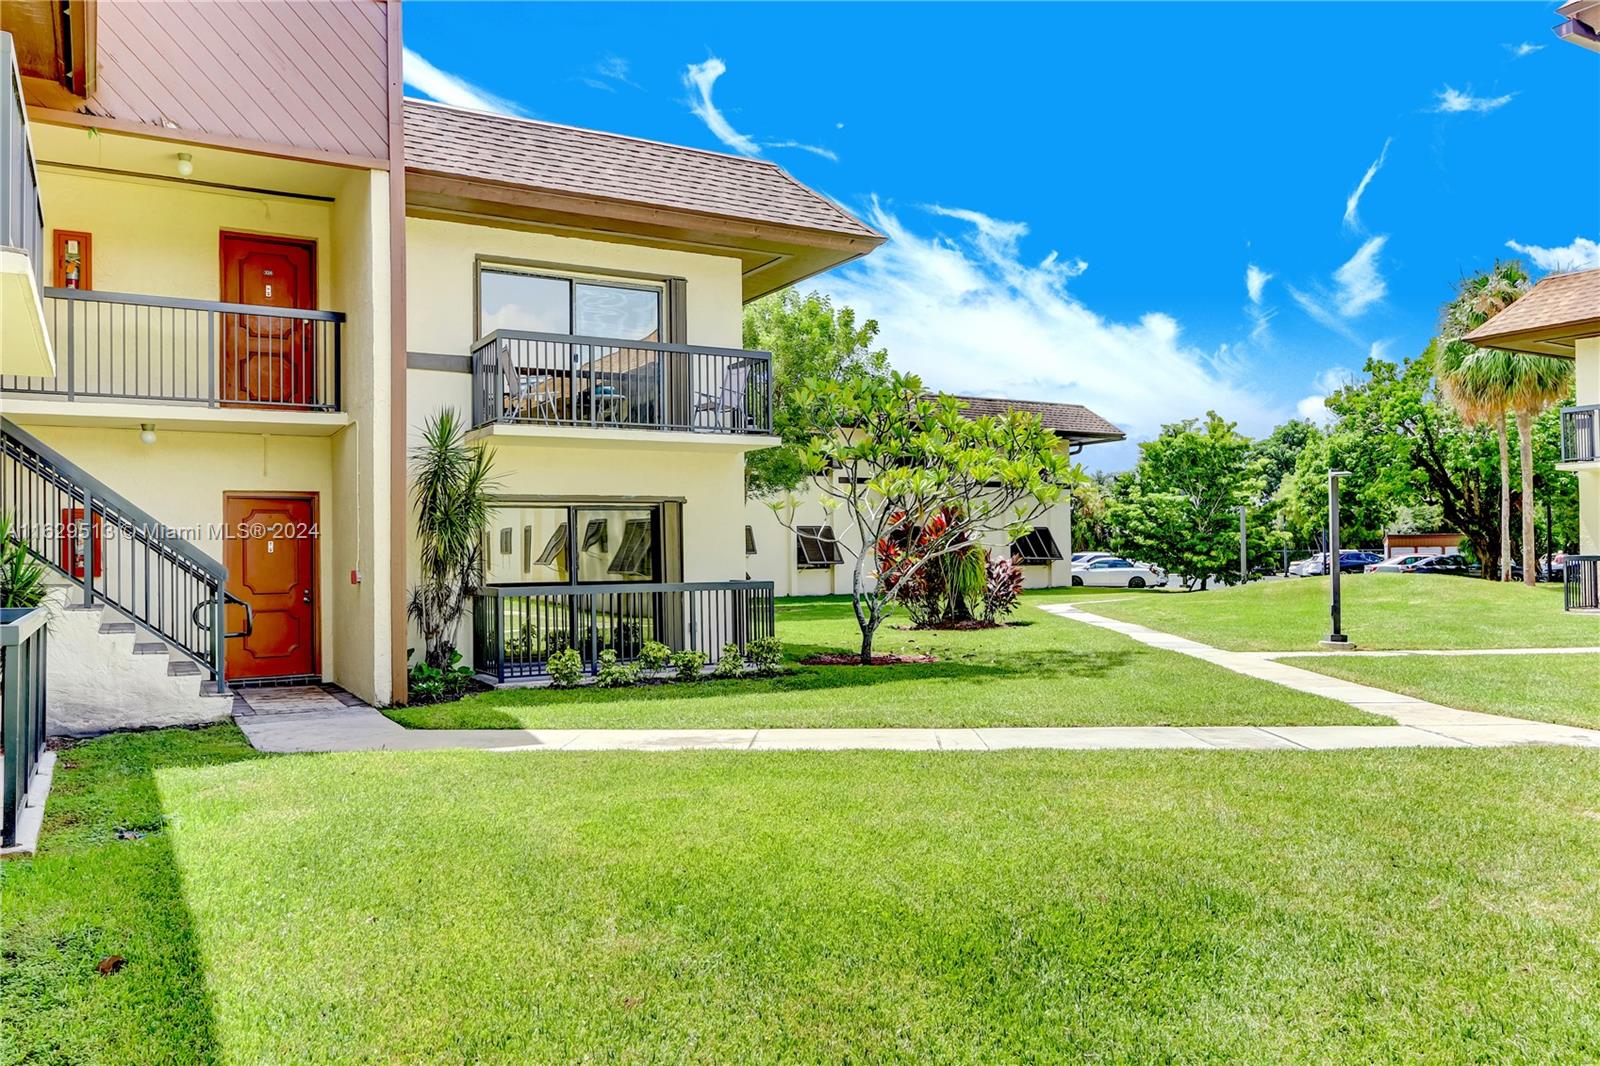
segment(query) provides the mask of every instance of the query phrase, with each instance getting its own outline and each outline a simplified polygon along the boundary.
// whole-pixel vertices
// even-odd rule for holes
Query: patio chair
[[[720,388],[710,391],[696,391],[693,413],[695,426],[726,427],[731,431],[740,432],[748,427],[747,392],[750,370],[749,365],[738,365],[725,370]]]
[[[560,390],[553,374],[524,374],[517,368],[511,355],[509,342],[502,342],[498,349],[497,357],[503,381],[503,403],[504,417],[537,420],[556,420],[559,415]]]

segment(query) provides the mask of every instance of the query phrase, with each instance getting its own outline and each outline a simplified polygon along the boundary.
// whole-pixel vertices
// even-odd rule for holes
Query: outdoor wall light
[[[157,438],[156,430],[154,424],[150,423],[142,423],[140,428],[141,430],[139,440],[146,445],[152,445],[156,442]]]
[[[176,170],[179,176],[187,178],[192,175],[194,168],[191,154],[187,152],[182,152],[177,155],[178,161],[176,165]]]

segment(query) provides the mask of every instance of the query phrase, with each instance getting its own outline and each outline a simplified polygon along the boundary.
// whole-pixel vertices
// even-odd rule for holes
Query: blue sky
[[[408,94],[773,160],[892,236],[868,259],[808,282],[878,319],[893,362],[945,390],[1087,403],[1141,439],[1166,422],[1216,409],[1252,434],[1320,406],[1318,397],[1375,351],[1396,358],[1420,351],[1455,280],[1521,248],[1531,267],[1600,266],[1599,56],[1553,38],[1554,4],[727,5],[430,3],[405,6]],[[1132,462],[1131,445],[1087,452],[1086,465],[1114,469]]]

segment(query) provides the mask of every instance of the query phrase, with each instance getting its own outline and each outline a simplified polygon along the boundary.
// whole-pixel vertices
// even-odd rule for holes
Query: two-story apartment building
[[[16,533],[54,569],[68,603],[52,659],[52,699],[59,729],[214,718],[205,694],[238,683],[320,678],[380,705],[405,698],[406,590],[416,575],[404,463],[423,421],[443,405],[458,409],[495,453],[502,494],[485,547],[489,586],[461,643],[490,677],[536,675],[553,649],[632,648],[651,636],[710,649],[770,627],[771,589],[744,581],[743,454],[770,441],[769,357],[740,349],[742,302],[868,253],[884,238],[771,163],[407,100],[401,96],[399,3],[360,0],[305,4],[17,3],[1,5],[10,91],[6,141],[0,499]]]
[[[858,531],[834,528],[838,519],[824,504],[816,487],[807,481],[792,492],[766,499],[752,498],[746,503],[744,539],[745,570],[752,579],[772,582],[778,596],[829,595],[850,592],[856,559],[864,548]],[[1033,531],[1014,543],[998,532],[987,537],[983,546],[993,554],[1011,558],[1021,566],[1027,588],[1063,587],[1072,584],[1072,512],[1070,500],[1065,496],[1033,521]],[[959,395],[965,415],[974,418],[1017,410],[1036,416],[1056,436],[1060,452],[1074,457],[1086,446],[1123,440],[1126,436],[1119,427],[1082,405]]]

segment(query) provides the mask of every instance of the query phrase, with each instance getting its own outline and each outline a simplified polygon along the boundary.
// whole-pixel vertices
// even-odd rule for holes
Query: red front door
[[[230,494],[225,497],[225,563],[229,571],[228,591],[251,606],[254,615],[250,634],[227,641],[227,678],[239,679],[312,675],[319,673],[316,613],[316,565],[317,535],[315,499],[307,496],[264,497]],[[244,630],[245,611],[230,606],[227,623],[230,633]]]
[[[224,312],[218,325],[221,336],[221,401],[241,405],[306,405],[314,401],[314,332],[309,322],[300,319]],[[221,299],[225,302],[268,306],[289,309],[310,309],[315,307],[315,245],[306,241],[223,232],[221,236]]]

